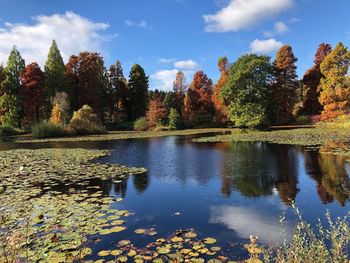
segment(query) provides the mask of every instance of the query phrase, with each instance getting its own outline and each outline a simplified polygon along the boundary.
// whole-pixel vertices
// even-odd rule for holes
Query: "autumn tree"
[[[318,87],[320,83],[322,76],[320,66],[323,61],[326,57],[332,50],[331,46],[328,44],[322,43],[318,48],[315,55],[314,66],[306,72],[304,76],[302,81],[303,87],[303,99],[302,108],[300,114],[311,115],[316,115],[320,114],[323,108],[319,101],[319,95],[320,95]]]
[[[2,119],[1,121],[3,125],[16,127],[17,128],[21,126],[21,119],[23,111],[22,104],[22,99],[20,95],[21,83],[21,73],[25,67],[25,62],[20,53],[15,46],[14,46],[9,56],[6,68],[4,70],[4,80],[1,85],[1,91],[2,95],[0,101],[0,106],[2,113]]]
[[[66,75],[72,91],[72,100],[71,105],[74,110],[80,109],[83,105],[89,105],[101,120],[103,120],[103,114],[106,107],[107,89],[107,77],[105,73],[104,62],[102,57],[98,53],[82,52],[77,56],[71,56],[66,67]]]
[[[4,73],[4,69],[2,65],[0,65],[0,95],[0,96],[4,95],[1,93],[2,92],[1,89],[1,85],[5,78]]]
[[[219,124],[223,124],[227,123],[227,107],[224,102],[220,97],[220,94],[221,90],[228,80],[228,76],[229,62],[226,56],[221,58],[219,58],[218,64],[218,68],[221,74],[219,79],[214,88],[212,99],[215,109],[215,114],[216,120]]]
[[[198,71],[194,76],[193,80],[189,87],[185,97],[184,102],[183,117],[187,121],[189,125],[199,126],[206,125],[211,125],[213,120],[214,108],[211,98],[213,91],[213,87],[212,80],[202,71]]]
[[[275,105],[275,124],[285,124],[290,123],[293,119],[293,110],[295,105],[297,101],[297,91],[299,87],[296,71],[297,68],[295,64],[297,62],[297,58],[294,55],[292,48],[288,45],[284,45],[278,52],[275,59],[274,64],[275,83],[273,89],[273,97]]]
[[[44,110],[47,116],[49,115],[52,107],[52,102],[53,98],[57,92],[68,92],[66,80],[65,75],[65,66],[59,49],[55,40],[53,40],[48,55],[47,60],[45,64],[45,101]]]
[[[109,81],[108,85],[109,105],[109,110],[112,117],[112,122],[120,122],[126,120],[126,108],[127,100],[128,84],[126,79],[124,76],[122,66],[120,61],[117,61],[115,65],[111,65],[108,72],[108,77]]]
[[[167,110],[163,103],[162,99],[159,97],[155,97],[151,99],[149,103],[149,107],[146,116],[149,126],[151,127],[155,126],[164,119],[167,115]]]
[[[146,111],[148,104],[148,92],[149,84],[148,75],[147,77],[144,70],[139,64],[134,64],[130,72],[128,86],[128,96],[127,94],[128,101],[127,106],[127,110],[128,120],[134,121],[140,117],[145,116]]]
[[[264,127],[270,124],[271,120],[271,102],[270,98],[271,94],[271,86],[273,79],[273,68],[269,57],[251,54],[240,57],[230,68],[228,74],[228,79],[226,83],[222,88],[220,92],[220,99],[228,103],[228,117],[237,126],[242,127],[257,128]]]
[[[41,69],[37,63],[32,63],[27,65],[24,70],[21,74],[21,79],[22,85],[20,91],[20,95],[22,96],[23,104],[23,113],[22,126],[27,127],[40,120],[40,109],[42,105],[44,98],[44,83],[45,81],[44,74]]]
[[[320,83],[320,94],[319,101],[324,107],[322,114],[322,119],[331,119],[341,115],[346,114],[350,112],[350,87],[347,81],[347,75],[350,63],[350,53],[347,49],[342,43],[338,43],[334,50],[324,59],[320,66],[321,72],[323,76]]]
[[[50,122],[54,123],[55,124],[65,124],[69,121],[70,113],[70,104],[68,94],[64,92],[57,92],[54,98],[53,97],[53,102],[52,104],[54,105],[51,113]]]

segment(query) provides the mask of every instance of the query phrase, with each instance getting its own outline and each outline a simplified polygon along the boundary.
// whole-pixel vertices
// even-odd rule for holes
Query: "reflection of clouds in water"
[[[285,204],[286,203],[281,202],[278,192],[276,188],[273,188],[273,196],[270,196],[266,198],[266,201],[276,207],[280,210],[283,211],[285,211],[290,207]]]
[[[279,216],[273,216],[268,214],[268,211],[264,212],[258,210],[254,208],[244,207],[237,207],[225,205],[221,206],[215,206],[211,207],[210,223],[216,223],[225,225],[228,228],[233,230],[242,238],[249,238],[249,235],[259,235],[259,241],[265,244],[268,244],[272,242],[277,242],[281,240],[280,227],[279,220]],[[290,226],[286,226],[286,233],[288,237],[292,233],[292,229]]]

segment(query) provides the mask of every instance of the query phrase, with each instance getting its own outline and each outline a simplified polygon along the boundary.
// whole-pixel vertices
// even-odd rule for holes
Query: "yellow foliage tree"
[[[59,104],[55,104],[53,108],[51,113],[50,122],[54,124],[58,124],[62,123],[62,112],[61,108]]]

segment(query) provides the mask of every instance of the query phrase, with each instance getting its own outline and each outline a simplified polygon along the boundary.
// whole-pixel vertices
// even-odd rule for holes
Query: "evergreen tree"
[[[108,89],[109,99],[110,114],[113,122],[120,122],[126,120],[126,108],[127,98],[128,84],[126,79],[124,76],[122,66],[120,62],[121,61],[117,61],[115,65],[111,65],[108,73],[109,81]]]
[[[297,91],[299,87],[299,83],[297,78],[296,69],[296,65],[297,59],[294,55],[292,49],[289,45],[285,45],[281,47],[276,56],[274,63],[275,83],[273,91],[273,97],[275,105],[275,124],[285,124],[290,123],[293,119],[293,110],[295,105],[297,101]]]
[[[20,95],[21,82],[21,78],[20,76],[25,67],[25,62],[20,54],[15,45],[10,54],[7,64],[6,68],[4,70],[4,80],[1,85],[1,93],[3,94],[0,100],[0,105],[2,113],[2,124],[8,126],[12,126],[17,128],[21,127],[21,119],[23,111],[22,106],[22,99]]]
[[[53,40],[52,44],[49,51],[47,60],[44,67],[45,71],[45,99],[44,112],[46,117],[49,117],[51,112],[52,106],[52,100],[57,92],[63,92],[70,93],[67,89],[67,85],[65,75],[65,66],[59,49],[55,40]]]
[[[350,87],[347,80],[347,75],[350,64],[350,53],[347,49],[342,43],[338,43],[334,50],[324,59],[320,66],[321,72],[323,76],[320,83],[320,94],[319,101],[324,107],[322,114],[322,119],[331,119],[341,115],[346,114],[350,112]]]
[[[232,122],[234,122],[236,126],[244,127],[257,128],[264,127],[270,124],[271,118],[271,102],[270,98],[271,92],[271,84],[273,80],[273,67],[270,61],[270,58],[266,56],[260,56],[253,54],[241,56],[230,68],[227,82],[220,91],[220,98],[228,103],[228,116]]]
[[[146,76],[144,69],[140,65],[136,64],[132,67],[129,77],[128,88],[127,114],[129,120],[134,121],[139,118],[145,115],[148,104],[148,91],[149,85],[148,76]]]
[[[302,108],[300,114],[313,115],[320,114],[323,108],[319,101],[319,96],[320,94],[318,88],[322,76],[320,68],[321,64],[325,58],[332,50],[331,46],[328,44],[321,43],[315,55],[314,66],[306,72],[304,76],[302,81],[303,87],[303,99]]]

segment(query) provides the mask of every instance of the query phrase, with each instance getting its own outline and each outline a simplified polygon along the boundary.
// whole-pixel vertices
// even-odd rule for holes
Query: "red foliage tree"
[[[150,100],[149,104],[149,108],[146,114],[146,116],[149,126],[156,126],[156,124],[164,118],[165,118],[167,114],[167,110],[161,98],[157,96],[156,96]]]
[[[298,83],[296,71],[296,64],[297,59],[294,55],[291,46],[285,45],[281,47],[276,56],[274,63],[275,81],[273,93],[273,97],[276,109],[275,116],[275,124],[287,124],[293,120],[293,111],[297,98],[297,91],[299,83]]]
[[[92,107],[93,110],[102,120],[103,116],[103,111],[106,106],[103,99],[106,99],[107,89],[107,80],[104,68],[104,63],[102,57],[97,53],[83,52],[76,56],[72,56],[66,66],[66,74],[69,84],[71,84],[71,89],[74,97],[72,105],[73,110],[78,110],[84,105],[88,105]]]
[[[228,78],[228,74],[229,64],[227,57],[224,57],[219,59],[218,63],[218,67],[221,74],[220,78],[215,86],[213,94],[212,99],[215,109],[215,114],[216,120],[219,124],[223,124],[227,123],[228,119],[227,118],[227,107],[224,102],[220,99],[220,92],[222,88],[227,82]]]
[[[306,72],[304,76],[302,81],[303,85],[303,103],[302,107],[301,114],[312,115],[316,115],[320,114],[323,108],[319,101],[319,97],[320,93],[319,92],[318,87],[323,76],[321,73],[320,66],[323,61],[327,55],[331,53],[332,47],[328,44],[322,43],[318,48],[315,55],[314,66]]]
[[[22,84],[20,92],[23,100],[24,117],[22,121],[24,126],[32,124],[40,119],[40,108],[42,105],[44,97],[44,74],[40,68],[37,63],[31,63],[25,67],[25,70],[21,74],[21,82]]]
[[[202,71],[198,71],[194,76],[193,80],[186,94],[184,101],[184,108],[183,117],[190,123],[197,122],[199,118],[206,117],[212,117],[214,112],[214,106],[211,99],[213,92],[213,87],[212,80],[208,78],[206,74]]]

